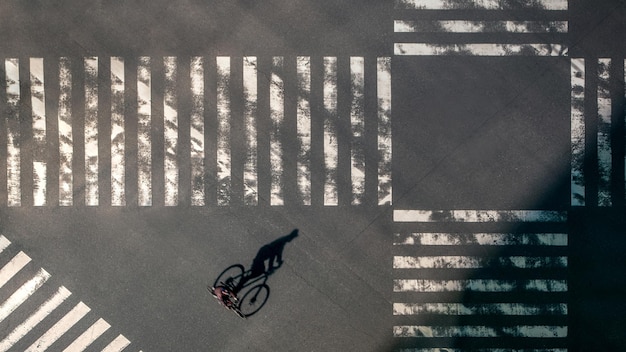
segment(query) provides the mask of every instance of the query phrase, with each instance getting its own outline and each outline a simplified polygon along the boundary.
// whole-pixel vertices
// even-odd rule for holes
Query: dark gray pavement
[[[231,206],[121,207],[80,205],[84,195],[78,174],[74,207],[6,207],[6,194],[1,194],[0,232],[21,250],[52,274],[53,283],[64,286],[131,341],[128,351],[395,351],[401,348],[567,348],[571,351],[621,350],[626,344],[625,265],[624,180],[624,59],[626,55],[626,7],[622,0],[569,2],[569,57],[585,58],[589,64],[586,112],[594,111],[594,60],[604,57],[612,58],[613,132],[612,207],[597,207],[596,121],[588,116],[586,172],[588,206],[570,207],[570,61],[568,57],[393,57],[393,21],[399,12],[393,9],[393,1],[186,1],[89,2],[7,1],[0,5],[0,58],[111,56],[199,56],[338,56],[345,67],[347,56],[392,56],[393,206],[376,206],[369,177],[367,206],[347,206],[348,179],[342,174],[340,207],[300,206],[288,198],[285,206],[271,207],[266,200],[256,207]],[[514,323],[568,325],[568,338],[555,340],[508,338],[494,343],[480,338],[433,341],[392,337],[394,324],[450,324],[449,319],[393,317],[392,304],[400,299],[435,299],[439,297],[393,293],[393,233],[413,231],[447,232],[548,231],[569,233],[569,242],[564,254],[570,258],[566,274],[569,293],[536,300],[564,299],[568,304],[568,317],[517,319]],[[205,288],[228,266],[239,263],[248,268],[260,247],[298,228],[299,236],[284,247],[284,265],[269,276],[270,298],[258,313],[243,321],[219,306]],[[569,220],[564,224],[504,226],[500,224],[425,224],[413,227],[392,222],[393,209],[531,209],[567,211]],[[8,326],[26,317],[28,312],[18,310],[0,325],[0,335],[9,333]],[[69,343],[82,332],[74,328],[50,350]],[[27,335],[13,350],[25,350],[37,336]],[[320,174],[313,174],[315,198],[321,199]],[[6,172],[6,147],[0,147],[0,171]],[[441,248],[406,255],[455,253]],[[32,141],[28,132],[21,142],[26,154]],[[11,282],[0,301],[19,286]],[[450,11],[447,17],[463,19],[461,11]],[[91,350],[101,350],[105,343],[97,339]],[[547,271],[541,274],[549,279],[563,274]],[[465,324],[481,325],[480,318],[472,317]],[[6,192],[6,176],[1,177],[0,192]],[[495,319],[495,326],[511,324],[503,319]],[[502,297],[481,297],[477,300],[495,300]],[[351,132],[343,128],[338,138]],[[517,247],[513,253],[527,255]],[[366,137],[373,146],[375,136]],[[41,334],[49,325],[38,327]],[[7,128],[1,121],[3,137]]]

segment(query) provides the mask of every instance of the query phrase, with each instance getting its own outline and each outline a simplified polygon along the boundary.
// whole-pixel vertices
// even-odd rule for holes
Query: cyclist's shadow
[[[223,286],[227,287],[239,297],[239,308],[246,318],[259,311],[267,301],[270,291],[269,287],[266,283],[269,276],[282,266],[283,262],[282,255],[285,245],[298,236],[298,230],[294,229],[291,233],[261,247],[252,262],[250,269],[246,271],[243,265],[239,264],[232,265],[224,270],[214,282],[213,287]]]

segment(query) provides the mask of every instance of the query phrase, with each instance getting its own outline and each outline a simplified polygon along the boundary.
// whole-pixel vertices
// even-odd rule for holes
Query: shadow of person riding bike
[[[290,234],[279,238],[274,241],[263,246],[259,249],[251,265],[250,269],[246,271],[243,265],[239,264],[232,265],[224,270],[215,281],[212,287],[208,287],[210,291],[217,287],[225,287],[235,295],[239,297],[236,307],[245,318],[253,315],[261,309],[267,301],[270,291],[269,287],[266,283],[269,276],[282,266],[283,262],[282,256],[285,245],[298,236],[298,230],[294,229]]]

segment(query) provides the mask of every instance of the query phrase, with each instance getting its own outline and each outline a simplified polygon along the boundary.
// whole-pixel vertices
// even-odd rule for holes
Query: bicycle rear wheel
[[[239,264],[234,264],[224,270],[218,277],[214,282],[213,287],[216,287],[222,285],[222,283],[228,287],[233,290],[237,290],[240,284],[243,277],[244,271],[245,271],[243,265]]]

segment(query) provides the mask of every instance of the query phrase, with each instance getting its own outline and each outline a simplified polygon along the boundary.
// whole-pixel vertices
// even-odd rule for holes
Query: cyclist
[[[236,295],[226,287],[224,286],[219,286],[215,288],[214,288],[213,292],[214,294],[223,305],[228,308],[231,308],[237,299]]]

